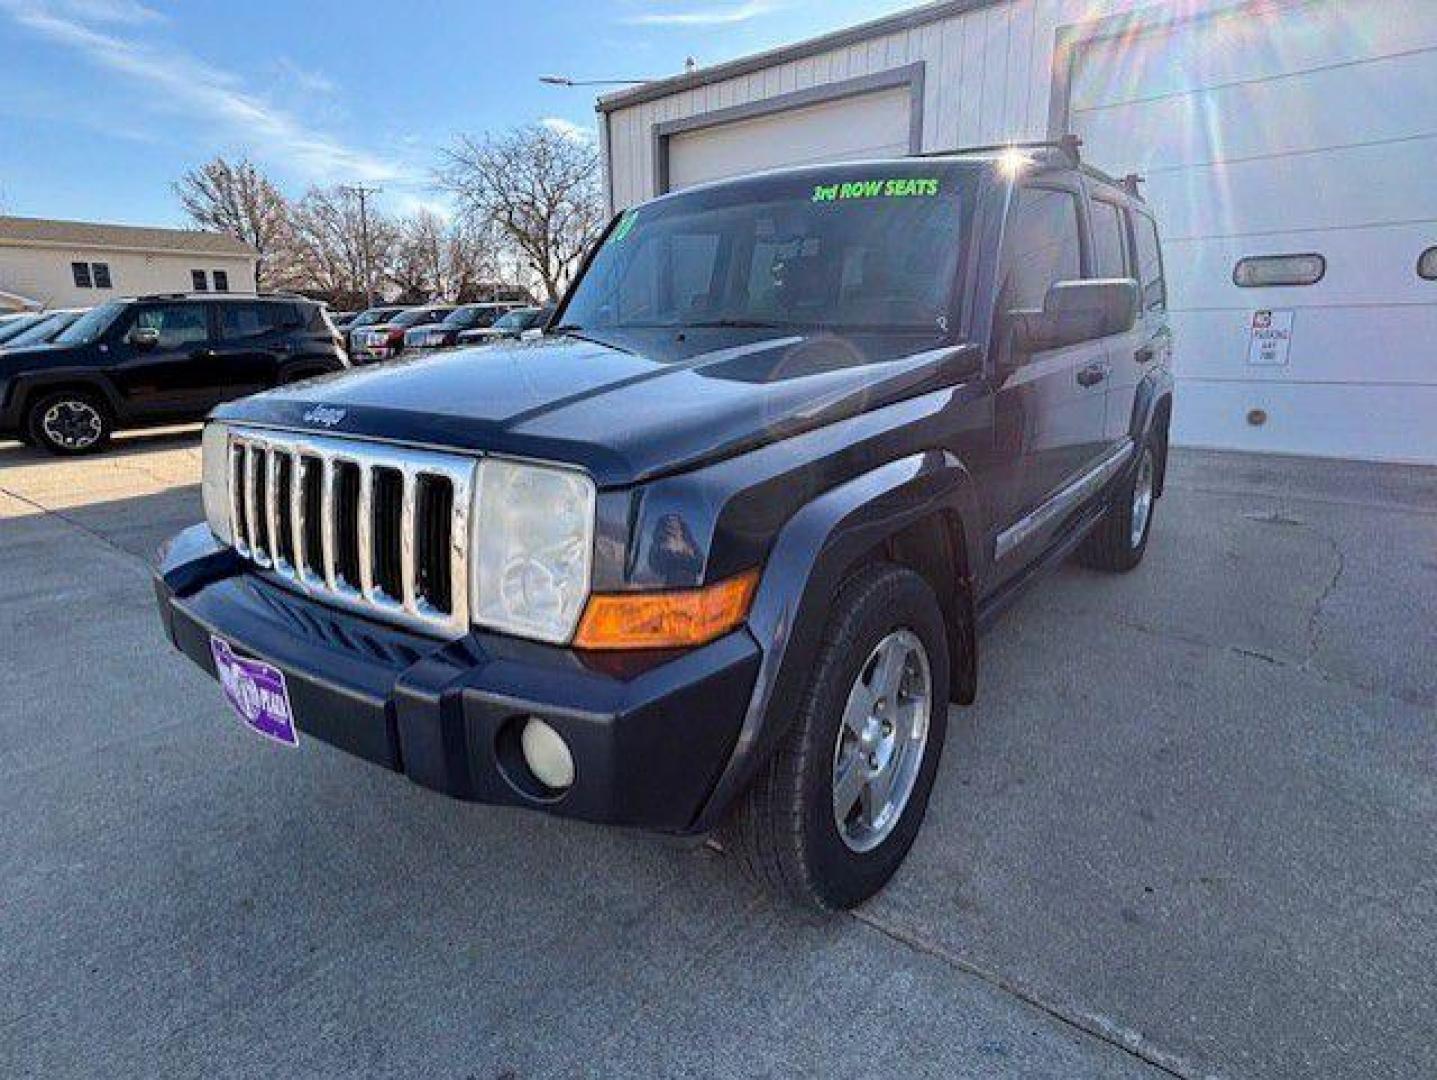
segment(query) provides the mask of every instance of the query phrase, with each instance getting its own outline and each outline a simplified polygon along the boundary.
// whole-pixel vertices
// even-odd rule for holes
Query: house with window
[[[169,292],[249,292],[255,289],[256,250],[227,235],[198,231],[18,217],[0,216],[0,310],[92,306],[117,297]]]
[[[1077,135],[1085,161],[1116,176],[1134,173],[1163,233],[1162,284],[1145,282],[1172,315],[1178,390],[1172,437],[1186,445],[1437,464],[1437,185],[1430,180],[1437,147],[1437,3],[1432,0],[939,0],[818,37],[608,94],[598,102],[607,194],[613,210],[724,177],[823,161],[872,159]],[[1093,227],[1062,217],[1089,249]]]

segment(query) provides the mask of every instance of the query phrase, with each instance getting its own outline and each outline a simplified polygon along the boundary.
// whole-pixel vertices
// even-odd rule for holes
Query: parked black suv
[[[58,454],[79,454],[102,449],[114,429],[200,419],[215,405],[262,390],[349,367],[341,339],[318,303],[292,296],[205,296],[176,294],[117,300],[92,309],[61,332],[51,343],[0,354],[0,433],[12,434]]]
[[[1172,395],[1163,273],[1155,223],[1135,188],[1078,165],[1071,146],[801,168],[686,190],[621,214],[585,266],[546,338],[261,395],[220,409],[205,433],[204,488],[208,520],[171,541],[157,576],[159,608],[172,642],[217,679],[242,719],[273,740],[296,746],[301,730],[456,797],[690,835],[723,827],[727,848],[769,886],[821,909],[854,905],[881,888],[916,837],[938,766],[952,703],[970,704],[977,688],[977,632],[1038,575],[1075,551],[1090,566],[1126,572],[1142,560],[1163,483]]]

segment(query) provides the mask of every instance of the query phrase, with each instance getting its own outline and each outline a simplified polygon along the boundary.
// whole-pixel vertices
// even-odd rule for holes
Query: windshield
[[[442,320],[443,324],[449,327],[466,328],[472,325],[481,313],[482,309],[470,306],[457,308]]]
[[[698,190],[629,211],[614,226],[572,295],[561,320],[565,327],[579,329],[718,326],[945,332],[975,175],[968,170],[917,162],[787,173],[743,183]]]
[[[509,312],[505,314],[493,323],[493,329],[504,331],[521,330],[525,328],[526,313],[521,310]]]
[[[74,322],[78,317],[78,313],[70,312],[61,312],[52,314],[6,342],[8,347],[18,347],[49,342],[67,326]]]
[[[409,309],[400,312],[388,321],[390,325],[398,327],[408,327],[438,321],[444,314],[444,310],[426,309]]]
[[[353,327],[361,327],[375,324],[385,319],[400,309],[392,308],[377,308],[367,310],[355,316],[349,325]]]
[[[74,345],[91,343],[100,337],[112,324],[126,306],[123,302],[116,301],[95,308],[83,315],[56,337],[55,342],[59,344]]]
[[[49,317],[39,314],[29,314],[17,319],[0,324],[0,344],[9,344],[21,335],[38,325],[42,325]]]

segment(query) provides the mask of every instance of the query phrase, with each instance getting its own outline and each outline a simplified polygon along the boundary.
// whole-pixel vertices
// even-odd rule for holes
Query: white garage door
[[[1190,444],[1374,459],[1437,462],[1437,284],[1418,275],[1419,259],[1437,240],[1437,0],[1314,0],[1190,22],[1125,40],[1088,43],[1079,54],[1072,87],[1071,121],[1093,163],[1117,173],[1141,171],[1165,231],[1181,391],[1174,438]],[[1307,286],[1239,288],[1232,277],[1241,258],[1314,253],[1327,261],[1324,278]],[[1270,311],[1277,347],[1258,348],[1252,329]]]
[[[831,161],[907,155],[911,93],[905,88],[876,92],[677,134],[668,139],[668,173],[670,190],[777,167]]]

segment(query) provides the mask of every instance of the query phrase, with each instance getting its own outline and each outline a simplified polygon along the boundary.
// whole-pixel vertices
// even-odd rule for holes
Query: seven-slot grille
[[[459,635],[469,630],[468,577],[470,518],[475,459],[460,456],[294,433],[238,430],[231,432],[228,454],[231,521],[236,551],[292,586],[323,601],[432,633]]]

